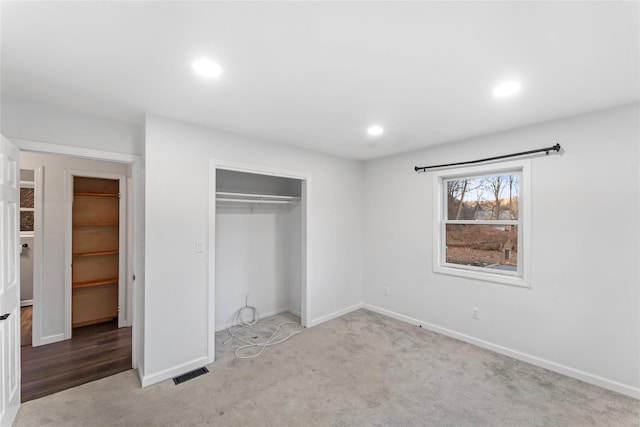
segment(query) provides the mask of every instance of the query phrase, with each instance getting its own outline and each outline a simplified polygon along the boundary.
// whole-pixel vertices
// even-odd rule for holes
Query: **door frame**
[[[311,175],[308,173],[264,166],[216,159],[210,159],[209,166],[209,224],[208,245],[209,249],[208,292],[207,298],[208,310],[208,363],[213,363],[215,359],[215,263],[215,255],[216,193],[216,173],[218,169],[295,179],[301,181],[301,270],[301,312],[300,317],[302,326],[310,326],[310,318],[307,286],[308,282],[307,265],[307,229],[308,213],[310,208],[311,182]]]
[[[130,234],[128,240],[132,243],[127,251],[128,259],[127,280],[130,284],[132,310],[130,312],[130,320],[132,327],[132,369],[139,369],[139,376],[142,377],[142,360],[144,353],[144,320],[143,316],[144,310],[144,202],[143,164],[142,156],[134,154],[127,154],[45,142],[34,141],[16,138],[9,139],[22,151],[46,154],[55,154],[94,160],[100,160],[123,163],[131,166],[131,191],[129,195],[129,203],[132,213],[129,224]]]
[[[74,177],[96,178],[118,180],[120,195],[118,205],[119,216],[118,249],[118,328],[130,326],[130,314],[127,309],[127,301],[131,299],[131,287],[127,285],[128,258],[127,237],[129,228],[127,219],[128,205],[127,178],[125,174],[67,169],[65,173],[65,260],[64,320],[64,329],[65,339],[70,339],[72,335],[72,301],[73,297],[72,274],[73,255],[72,250],[74,188]]]

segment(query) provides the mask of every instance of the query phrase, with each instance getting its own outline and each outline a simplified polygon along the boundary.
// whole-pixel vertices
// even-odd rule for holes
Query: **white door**
[[[19,186],[18,171],[19,151],[17,147],[5,138],[0,135],[0,320],[0,427],[11,426],[17,412],[20,402],[20,339],[19,282],[19,231],[18,227],[19,209]]]

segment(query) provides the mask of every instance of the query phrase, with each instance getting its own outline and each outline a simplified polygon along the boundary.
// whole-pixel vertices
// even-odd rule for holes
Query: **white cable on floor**
[[[232,323],[232,325],[239,322],[242,326],[250,326],[256,324],[258,320],[258,313],[256,308],[248,305],[248,299],[250,294],[247,294],[245,301],[245,306],[241,308],[236,312],[234,320]],[[253,314],[253,319],[249,322],[245,322],[243,314],[244,310],[251,310]]]
[[[256,307],[248,306],[248,299],[249,295],[248,293],[245,302],[245,306],[236,311],[233,318],[232,325],[237,325],[228,327],[228,332],[232,337],[223,344],[231,342],[234,338],[245,344],[235,350],[235,357],[242,359],[247,359],[259,356],[263,352],[266,347],[279,344],[287,340],[292,336],[302,332],[303,328],[299,323],[288,321],[279,323],[267,321],[260,321]],[[265,342],[259,343],[251,342],[235,334],[239,331],[253,326],[257,324],[273,325],[277,327]],[[246,356],[240,355],[241,351],[254,347],[260,347],[260,350],[254,354]],[[288,324],[297,325],[300,329],[288,332],[285,332],[283,326]],[[248,322],[244,320],[244,313],[248,310],[252,311],[252,320]]]

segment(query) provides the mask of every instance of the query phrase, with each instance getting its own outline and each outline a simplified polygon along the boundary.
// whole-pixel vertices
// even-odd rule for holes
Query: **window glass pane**
[[[20,188],[20,207],[25,208],[34,208],[34,189],[32,188]]]
[[[517,272],[518,231],[516,225],[488,225],[446,224],[446,262],[455,264],[489,268]]]
[[[34,231],[34,212],[32,211],[21,211],[20,214],[20,231]]]
[[[447,180],[446,185],[447,190],[446,209],[447,220],[518,220],[520,177],[518,173],[511,175],[496,175]]]

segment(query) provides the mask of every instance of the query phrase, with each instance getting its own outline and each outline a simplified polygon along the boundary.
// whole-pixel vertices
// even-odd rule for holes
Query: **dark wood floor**
[[[73,339],[37,347],[27,345],[21,346],[22,354],[22,402],[28,401],[89,382],[131,369],[131,350],[132,346],[131,333],[131,328],[117,328],[117,321],[73,329]]]

